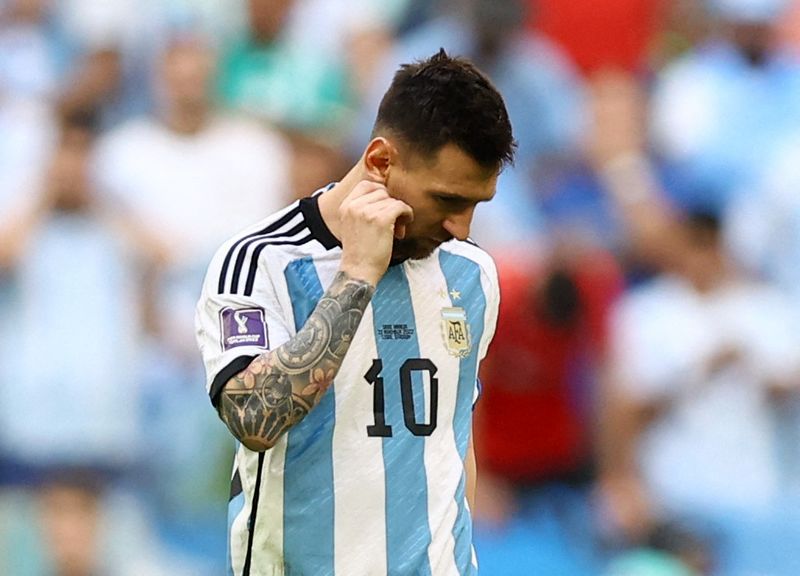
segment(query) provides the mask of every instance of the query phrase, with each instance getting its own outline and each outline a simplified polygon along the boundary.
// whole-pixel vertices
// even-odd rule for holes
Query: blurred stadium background
[[[398,63],[445,49],[471,58],[490,75],[506,98],[520,147],[516,164],[501,175],[496,201],[479,209],[472,236],[497,259],[504,294],[498,333],[482,372],[483,394],[475,413],[480,480],[475,541],[484,576],[683,576],[687,575],[796,576],[800,571],[800,302],[800,2],[786,0],[0,0],[0,574],[15,576],[217,575],[225,573],[226,504],[233,442],[210,408],[193,336],[193,308],[206,266],[217,244],[246,224],[336,179],[362,151],[381,95]]]

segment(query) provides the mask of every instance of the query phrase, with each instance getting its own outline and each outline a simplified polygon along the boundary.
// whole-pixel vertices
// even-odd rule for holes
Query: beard
[[[432,254],[438,246],[450,239],[438,240],[431,238],[409,238],[399,239],[395,238],[394,240],[391,261],[392,264],[400,263],[406,260],[418,260],[426,258]]]

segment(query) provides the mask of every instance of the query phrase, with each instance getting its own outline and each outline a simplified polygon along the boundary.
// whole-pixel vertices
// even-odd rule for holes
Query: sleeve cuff
[[[219,397],[225,384],[233,377],[249,366],[253,359],[257,357],[256,355],[237,356],[218,372],[211,385],[209,392],[210,399],[213,406],[217,409],[219,402]]]

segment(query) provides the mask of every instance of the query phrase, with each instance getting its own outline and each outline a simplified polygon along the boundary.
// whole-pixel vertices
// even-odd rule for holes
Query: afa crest
[[[441,313],[442,321],[441,325],[446,348],[451,355],[461,358],[468,356],[471,348],[471,341],[466,312],[463,308],[457,307],[443,308]]]

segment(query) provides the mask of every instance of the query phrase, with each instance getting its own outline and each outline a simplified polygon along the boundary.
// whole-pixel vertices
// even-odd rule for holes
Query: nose
[[[472,218],[474,211],[474,207],[472,207],[457,214],[452,214],[445,219],[443,223],[444,229],[455,238],[462,241],[466,240],[469,236]]]

